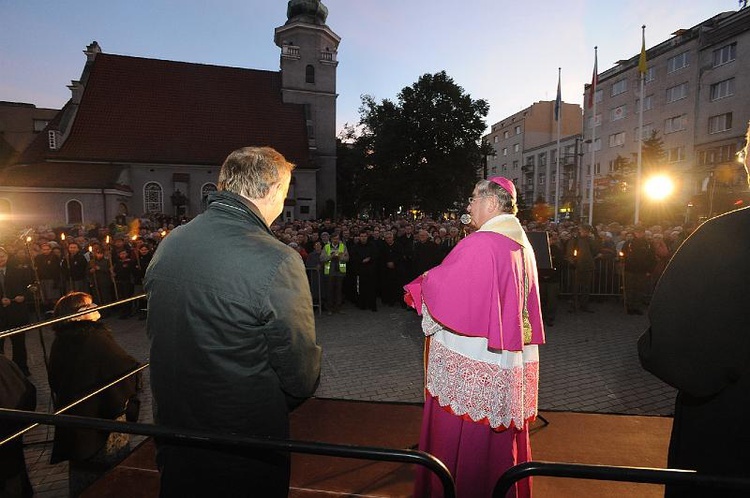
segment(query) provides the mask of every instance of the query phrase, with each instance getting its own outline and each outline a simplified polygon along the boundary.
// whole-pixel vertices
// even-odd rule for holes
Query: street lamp
[[[674,190],[674,183],[667,175],[656,175],[647,179],[644,183],[644,193],[651,199],[657,201],[665,200]]]

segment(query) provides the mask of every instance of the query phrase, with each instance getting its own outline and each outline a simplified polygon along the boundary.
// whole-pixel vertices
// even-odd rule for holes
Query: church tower
[[[282,80],[282,96],[284,103],[304,104],[312,169],[298,168],[295,172],[295,196],[301,207],[308,200],[312,205],[309,213],[297,212],[301,219],[312,219],[323,216],[333,216],[334,210],[338,211],[336,203],[336,85],[337,51],[340,39],[325,23],[329,10],[318,0],[289,0],[286,24],[275,29],[274,43],[281,48],[280,65]]]

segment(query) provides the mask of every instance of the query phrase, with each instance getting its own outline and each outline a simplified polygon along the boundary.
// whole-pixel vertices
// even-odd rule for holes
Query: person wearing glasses
[[[423,317],[422,327],[426,337],[425,401],[419,447],[444,462],[456,480],[457,496],[490,497],[496,481],[508,468],[531,459],[529,425],[537,415],[538,345],[545,342],[538,287],[537,269],[533,249],[517,217],[516,190],[511,181],[503,177],[493,177],[476,184],[467,209],[475,232],[461,240],[440,265],[429,270],[406,286],[408,303],[412,304]],[[438,480],[427,471],[418,470],[415,488],[415,497],[442,497],[442,488]],[[515,497],[531,496],[531,482],[526,478],[515,485]]]

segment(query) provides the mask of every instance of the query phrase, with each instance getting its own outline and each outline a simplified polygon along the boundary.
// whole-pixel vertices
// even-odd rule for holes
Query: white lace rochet
[[[523,351],[492,351],[487,348],[487,340],[482,338],[462,336],[452,332],[433,319],[423,303],[423,330],[426,336],[432,336],[426,374],[426,387],[429,393],[436,398],[442,407],[449,406],[452,412],[459,416],[467,416],[475,422],[485,422],[495,429],[513,427],[522,429],[528,421],[533,420],[537,413],[538,389],[538,349],[536,345],[525,345]]]

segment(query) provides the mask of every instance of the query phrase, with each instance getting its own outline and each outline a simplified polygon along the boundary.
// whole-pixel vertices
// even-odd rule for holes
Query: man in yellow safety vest
[[[326,243],[320,257],[321,263],[323,263],[328,302],[327,314],[340,313],[341,304],[343,300],[342,289],[343,280],[346,274],[346,268],[349,258],[349,254],[345,245],[340,239],[338,232],[335,232],[331,237],[330,242]]]

